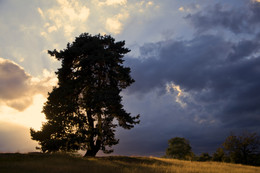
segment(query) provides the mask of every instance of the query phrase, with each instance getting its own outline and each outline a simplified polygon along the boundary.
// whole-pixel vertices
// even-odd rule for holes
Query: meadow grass
[[[107,157],[85,158],[79,156],[64,154],[15,154],[0,154],[0,173],[61,173],[89,173],[146,173],[144,172],[153,173],[260,173],[260,167],[247,166],[243,165],[214,162],[204,162],[184,161],[172,159],[166,159],[154,157],[137,157],[115,156]]]

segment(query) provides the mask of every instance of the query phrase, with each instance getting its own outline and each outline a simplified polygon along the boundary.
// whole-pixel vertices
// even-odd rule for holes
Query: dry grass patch
[[[0,173],[54,173],[58,172],[67,173],[75,172],[80,173],[84,173],[88,172],[95,173],[146,173],[144,172],[153,173],[256,173],[260,172],[260,167],[246,166],[242,165],[232,164],[213,162],[198,162],[184,161],[172,159],[167,159],[152,157],[134,157],[116,156],[106,157],[88,158],[84,158],[77,156],[58,154],[51,155],[49,154],[0,154]]]

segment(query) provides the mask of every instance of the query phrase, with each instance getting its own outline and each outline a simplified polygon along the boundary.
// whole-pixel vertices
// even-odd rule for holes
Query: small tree
[[[111,146],[119,143],[114,134],[116,126],[118,125],[126,129],[132,129],[138,122],[139,115],[132,118],[123,108],[121,102],[122,98],[119,93],[134,82],[130,75],[130,68],[123,66],[123,56],[131,50],[124,47],[125,41],[116,42],[111,36],[104,36],[98,35],[94,36],[84,33],[79,36],[72,44],[68,43],[66,49],[58,51],[47,51],[50,55],[55,57],[62,62],[62,67],[56,72],[59,81],[58,84],[49,95],[48,99],[43,108],[43,112],[48,120],[43,125],[40,131],[31,130],[32,139],[38,141],[43,152],[68,151],[87,150],[85,156],[95,156],[99,150],[103,150],[104,154],[112,152]]]
[[[253,161],[254,163],[254,157],[258,155],[259,155],[260,143],[259,136],[255,133],[244,132],[241,136],[236,136],[232,134],[226,138],[225,142],[223,144],[224,151],[226,152],[232,162],[237,163],[248,164],[252,164]]]
[[[210,153],[203,153],[199,156],[198,161],[209,161],[213,158],[208,154]]]
[[[169,146],[166,150],[166,157],[174,158],[178,159],[182,159],[186,160],[191,159],[193,153],[192,152],[191,147],[189,141],[184,138],[178,137],[177,137],[170,139],[168,142]]]

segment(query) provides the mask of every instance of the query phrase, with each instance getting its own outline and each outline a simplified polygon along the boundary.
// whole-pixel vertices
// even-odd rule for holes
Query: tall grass
[[[256,173],[260,172],[260,167],[247,166],[241,165],[224,163],[212,162],[199,162],[183,161],[171,159],[167,159],[152,157],[135,157],[115,156],[109,157],[87,158],[83,158],[78,156],[59,154],[50,155],[48,154],[0,154],[0,173],[57,173],[55,172],[70,173],[74,172],[77,173],[137,173],[146,173],[144,172],[153,173]]]

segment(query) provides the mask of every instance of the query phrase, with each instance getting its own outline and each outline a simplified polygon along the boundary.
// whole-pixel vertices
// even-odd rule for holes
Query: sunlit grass
[[[132,157],[118,156],[106,157],[88,158],[84,158],[76,156],[61,154],[50,155],[44,154],[0,154],[0,173],[52,173],[56,172],[69,173],[73,172],[82,173],[90,172],[93,173],[142,173],[146,172],[153,173],[220,173],[256,173],[260,172],[260,167],[247,166],[235,164],[231,164],[214,162],[202,162],[184,161],[172,159],[167,159],[152,157]]]

